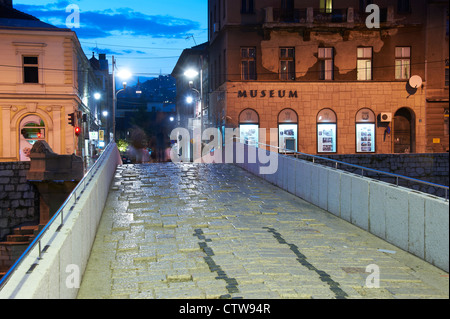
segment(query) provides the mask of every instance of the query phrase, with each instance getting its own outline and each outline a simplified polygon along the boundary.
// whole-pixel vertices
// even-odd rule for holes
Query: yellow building
[[[0,146],[0,161],[29,161],[27,154],[36,140],[45,140],[56,154],[75,154],[85,157],[91,154],[93,147],[89,140],[89,131],[98,129],[97,115],[90,111],[97,109],[94,94],[97,88],[97,81],[88,59],[83,52],[76,33],[68,29],[58,28],[42,22],[34,17],[14,9],[10,1],[1,1],[0,2]],[[73,126],[69,122],[69,117],[73,113]]]

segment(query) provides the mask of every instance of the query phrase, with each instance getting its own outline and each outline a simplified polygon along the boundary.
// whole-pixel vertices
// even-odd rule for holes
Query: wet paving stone
[[[116,173],[78,295],[80,299],[108,299],[113,298],[148,299],[211,299],[364,299],[449,298],[449,283],[448,274],[376,237],[300,199],[233,165],[223,164],[164,163],[119,166]],[[379,270],[379,287],[370,288],[371,270],[374,264]],[[378,249],[397,251],[387,255]]]

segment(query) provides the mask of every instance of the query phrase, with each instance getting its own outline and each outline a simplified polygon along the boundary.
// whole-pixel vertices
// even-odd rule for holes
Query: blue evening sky
[[[66,28],[66,19],[73,11],[66,12],[66,8],[71,4],[77,5],[80,10],[80,28],[72,28],[77,34],[84,51],[88,58],[92,57],[92,52],[105,53],[110,62],[112,54],[116,58],[118,68],[127,68],[135,75],[142,77],[153,77],[158,75],[171,73],[183,49],[188,48],[207,41],[207,0],[151,0],[145,1],[125,0],[45,0],[37,2],[36,0],[13,0],[14,8],[37,17],[42,21],[61,27]]]

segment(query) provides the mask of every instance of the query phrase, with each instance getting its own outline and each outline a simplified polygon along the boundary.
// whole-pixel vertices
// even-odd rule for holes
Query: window
[[[256,49],[254,48],[241,48],[241,79],[244,80],[256,80]]]
[[[333,80],[334,75],[333,74],[334,63],[333,62],[333,48],[319,48],[318,52],[318,56],[320,65],[320,80]]]
[[[252,145],[258,147],[259,137],[259,115],[255,110],[251,109],[245,109],[240,113],[239,118],[239,122],[240,142],[244,144]]]
[[[292,109],[284,109],[279,113],[278,120],[279,144],[279,152],[297,152],[298,136],[298,116],[296,112]]]
[[[249,14],[254,13],[254,0],[242,0],[241,13],[245,13]]]
[[[39,79],[38,72],[39,71],[38,64],[38,57],[36,56],[23,56],[23,79],[24,83],[39,83]]]
[[[320,0],[320,12],[323,13],[332,13],[333,7],[332,0]]]
[[[397,11],[399,13],[409,13],[410,11],[410,0],[398,0]]]
[[[295,80],[295,49],[293,48],[280,48],[280,79],[283,80]]]
[[[33,146],[37,141],[46,140],[46,130],[44,121],[40,117],[36,115],[28,115],[21,121],[20,125],[19,148],[20,161],[30,161],[30,153]]]
[[[317,153],[335,153],[337,150],[337,118],[336,114],[333,110],[329,109],[323,109],[318,113],[317,118]]]
[[[356,133],[356,153],[374,153],[376,150],[376,118],[374,113],[371,109],[364,108],[359,111],[356,115],[355,125]]]
[[[361,12],[365,12],[366,9],[368,5],[372,4],[373,2],[373,0],[359,0],[359,7]]]
[[[411,48],[409,47],[396,47],[395,52],[395,79],[400,80],[404,80],[409,79],[410,75],[410,66]]]
[[[360,47],[362,48],[357,48],[357,80],[363,81],[372,80],[372,48],[370,47]]]

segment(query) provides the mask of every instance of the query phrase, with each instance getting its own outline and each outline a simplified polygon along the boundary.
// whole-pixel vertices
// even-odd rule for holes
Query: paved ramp
[[[292,298],[352,299],[369,298],[449,298],[449,281],[448,274],[416,257],[296,197],[233,165],[221,164],[164,164],[123,165],[119,167],[106,205],[79,293],[77,298],[151,298],[164,299],[197,298],[238,298],[269,299]]]

